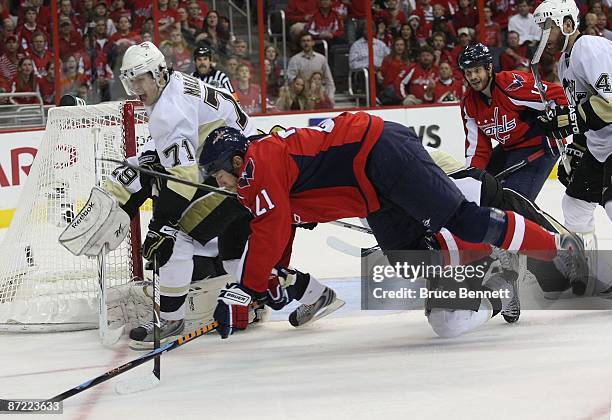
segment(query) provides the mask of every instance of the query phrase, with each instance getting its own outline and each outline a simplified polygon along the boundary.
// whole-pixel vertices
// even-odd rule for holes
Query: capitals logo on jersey
[[[521,88],[525,85],[525,80],[521,75],[514,73],[512,73],[513,79],[511,83],[504,89],[508,92],[510,92],[515,91]]]
[[[494,110],[493,120],[488,124],[486,119],[484,124],[478,123],[479,128],[490,138],[494,139],[500,143],[504,144],[510,137],[510,134],[506,134],[513,130],[517,126],[515,118],[508,120],[508,116],[504,114],[501,117],[501,122],[499,116],[499,108],[496,106]]]
[[[253,159],[249,158],[244,170],[238,180],[238,188],[245,188],[251,185],[250,181],[254,180],[255,166]]]

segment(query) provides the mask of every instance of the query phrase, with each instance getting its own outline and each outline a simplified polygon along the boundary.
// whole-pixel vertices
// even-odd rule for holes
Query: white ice
[[[285,322],[287,311],[275,314],[272,321],[221,341],[216,334],[200,338],[162,356],[162,382],[157,388],[138,394],[117,396],[112,387],[120,378],[151,374],[151,362],[65,401],[63,418],[74,419],[261,419],[609,419],[612,394],[612,311],[524,311],[516,326],[495,318],[479,330],[456,339],[439,339],[432,333],[421,310],[405,312],[360,312],[359,260],[328,248],[324,240],[331,234],[361,246],[374,245],[371,237],[326,224],[313,231],[301,231],[296,244],[294,265],[313,274],[333,286],[348,304],[336,314],[298,331]],[[128,349],[125,338],[112,350],[100,346],[96,330],[72,333],[0,334],[0,398],[49,398],[140,355]],[[542,207],[560,219],[561,185],[550,180],[538,201]],[[596,216],[601,248],[612,249],[612,226],[600,208]]]

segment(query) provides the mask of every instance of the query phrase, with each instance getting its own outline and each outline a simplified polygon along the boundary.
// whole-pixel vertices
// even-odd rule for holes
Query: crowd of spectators
[[[260,75],[259,56],[256,51],[250,51],[246,36],[231,33],[229,18],[212,9],[211,1],[195,0],[158,0],[158,44],[173,69],[189,73],[195,70],[194,49],[205,46],[214,52],[210,64],[227,75],[244,108],[250,113],[261,112],[261,78],[266,80],[267,108],[272,111],[324,109],[334,107],[337,89],[340,85],[332,70],[340,55],[348,53],[348,65],[352,71],[368,67],[367,12],[371,6],[373,19],[373,49],[378,103],[385,105],[403,105],[456,101],[461,98],[465,85],[457,64],[458,54],[470,43],[480,39],[494,50],[496,70],[526,70],[540,35],[540,28],[533,23],[532,12],[540,0],[485,0],[483,28],[473,0],[286,0],[282,2],[287,20],[288,57],[281,57],[279,47],[264,44],[264,74]],[[151,0],[57,0],[60,71],[60,91],[81,97],[89,103],[119,99],[126,96],[117,77],[123,54],[130,45],[156,39]],[[40,92],[45,104],[55,104],[55,64],[51,46],[52,26],[50,0],[0,0],[0,92]],[[605,4],[611,0],[578,0],[581,16],[580,28],[583,33],[612,39],[612,9]],[[544,55],[540,63],[543,79],[556,81],[556,58]],[[35,103],[35,98],[15,97],[10,100],[16,104]],[[266,0],[267,11],[276,10],[275,0]]]

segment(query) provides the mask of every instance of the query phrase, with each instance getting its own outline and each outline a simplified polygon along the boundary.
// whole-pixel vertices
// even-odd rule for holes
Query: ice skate
[[[154,346],[154,324],[152,320],[142,325],[131,330],[129,336],[131,340],[129,344],[129,347],[134,350],[151,350]],[[160,328],[160,344],[162,345],[178,338],[182,335],[185,325],[184,320],[176,321],[161,319]]]
[[[492,290],[498,290],[505,294],[506,291],[509,291],[509,296],[500,298],[502,306],[501,314],[507,323],[514,323],[518,321],[520,316],[520,304],[518,280],[519,274],[514,271],[502,271],[485,280],[485,286]]]
[[[593,285],[589,281],[588,265],[584,252],[584,246],[582,240],[576,234],[570,233],[558,235],[558,251],[557,256],[552,260],[555,266],[570,282],[574,294],[579,296],[588,295],[592,295],[593,290]]]
[[[323,293],[315,303],[310,305],[304,304],[301,305],[289,315],[289,321],[292,326],[299,327],[306,325],[332,313],[341,307],[346,303],[342,300],[337,298],[335,293],[330,287],[325,287]]]

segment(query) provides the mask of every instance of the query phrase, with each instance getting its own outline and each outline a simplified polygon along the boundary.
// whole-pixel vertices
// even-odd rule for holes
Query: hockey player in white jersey
[[[160,284],[161,335],[164,342],[183,332],[186,309],[186,299],[194,266],[193,261],[195,242],[205,243],[237,224],[236,234],[224,241],[220,239],[220,253],[226,254],[223,262],[225,270],[231,274],[235,271],[249,233],[248,229],[250,216],[234,199],[215,193],[208,193],[174,181],[163,181],[142,176],[129,167],[118,167],[105,187],[113,194],[96,194],[103,202],[95,204],[110,209],[108,220],[87,220],[87,214],[79,214],[78,232],[68,232],[59,239],[73,253],[94,255],[107,244],[119,245],[112,232],[125,231],[126,220],[134,216],[145,199],[156,196],[153,214],[142,248],[142,256],[151,261],[155,257],[158,263]],[[121,80],[128,94],[137,96],[143,103],[149,118],[149,129],[151,140],[136,157],[130,158],[133,164],[139,164],[193,183],[201,182],[197,160],[203,143],[209,133],[220,127],[232,127],[247,136],[258,134],[252,121],[228,91],[212,87],[193,77],[167,68],[163,54],[149,41],[129,48],[124,55],[121,71]],[[287,283],[287,278],[297,281],[292,273],[283,273],[276,276],[277,282],[271,290],[267,303],[275,310],[288,301],[286,290],[277,287],[280,282]],[[132,330],[130,336],[134,342],[142,342],[144,348],[152,343],[153,323],[149,322]],[[318,283],[313,278],[300,276],[303,284]],[[321,285],[320,290],[327,289]]]
[[[596,249],[593,213],[598,203],[604,207],[608,216],[612,221],[612,78],[612,42],[603,37],[583,35],[578,31],[579,12],[573,0],[545,0],[534,11],[534,21],[543,28],[549,19],[553,23],[548,39],[540,41],[546,43],[548,52],[555,54],[561,52],[558,68],[558,73],[569,103],[569,107],[558,107],[553,110],[553,118],[539,117],[544,127],[558,140],[573,134],[573,142],[566,148],[572,170],[568,174],[559,164],[559,178],[567,187],[562,203],[566,227],[585,236],[585,242],[594,242],[586,249]]]

